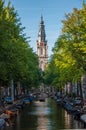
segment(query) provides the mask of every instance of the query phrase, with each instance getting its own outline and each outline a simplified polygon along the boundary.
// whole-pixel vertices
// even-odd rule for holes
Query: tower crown
[[[46,42],[46,38],[45,29],[43,18],[43,16],[41,16],[40,24],[39,27],[38,38],[38,42]]]
[[[40,24],[44,24],[43,17],[42,15],[41,18]]]

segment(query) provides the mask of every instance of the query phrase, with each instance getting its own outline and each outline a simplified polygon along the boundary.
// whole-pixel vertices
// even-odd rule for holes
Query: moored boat
[[[86,114],[82,114],[80,118],[82,122],[83,121],[85,124],[86,122]]]
[[[40,97],[39,100],[39,101],[44,102],[45,100],[45,98],[44,97]]]
[[[2,130],[6,127],[6,123],[4,119],[0,119],[0,130]]]

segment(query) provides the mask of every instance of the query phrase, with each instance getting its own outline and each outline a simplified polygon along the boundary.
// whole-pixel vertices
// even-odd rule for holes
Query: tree
[[[23,28],[19,18],[18,19],[18,15],[13,6],[12,7],[10,2],[9,1],[7,6],[4,6],[4,4],[3,0],[0,0],[0,81],[5,83],[5,81],[9,83],[9,81],[14,80],[15,82],[20,81],[21,83],[23,82],[27,82],[32,85],[27,85],[30,87],[31,87],[34,85],[32,84],[37,85],[37,81],[39,77],[38,63],[38,59],[36,55],[33,51],[29,44],[25,34],[23,33],[24,27]]]
[[[59,85],[64,86],[67,82],[71,82],[79,80],[83,73],[85,73],[86,74],[86,41],[86,32],[85,34],[86,26],[86,6],[84,3],[82,9],[78,9],[74,8],[72,13],[66,14],[65,19],[61,22],[63,23],[62,32],[58,39],[57,40],[53,49],[53,65],[51,61],[50,63],[52,67],[53,66],[56,70],[56,72],[57,78],[53,77],[55,79],[53,80],[56,85],[58,83]],[[52,72],[55,73],[55,71]],[[47,76],[49,74],[48,72]],[[54,81],[56,80],[57,82]]]

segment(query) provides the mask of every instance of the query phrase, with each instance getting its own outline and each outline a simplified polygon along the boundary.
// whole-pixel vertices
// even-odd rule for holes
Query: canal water
[[[76,120],[74,120],[74,117],[66,112],[64,109],[57,105],[57,104],[54,100],[50,99],[46,99],[46,101],[45,102],[35,101],[32,103],[26,106],[23,110],[23,111],[19,113],[17,117],[14,121],[14,125],[10,126],[8,126],[7,130],[51,130],[68,129],[81,129],[83,128],[83,124],[82,124]]]

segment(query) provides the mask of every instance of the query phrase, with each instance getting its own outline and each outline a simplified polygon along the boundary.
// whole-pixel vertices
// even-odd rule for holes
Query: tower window
[[[41,56],[43,53],[43,49],[41,47],[40,52]]]

